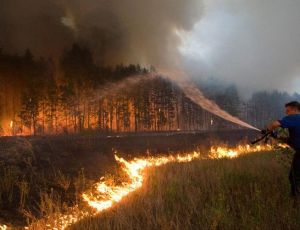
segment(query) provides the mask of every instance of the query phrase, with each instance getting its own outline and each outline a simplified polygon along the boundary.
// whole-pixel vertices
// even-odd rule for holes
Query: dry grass
[[[289,187],[288,176],[290,155],[287,153],[271,152],[246,155],[236,159],[206,160],[200,160],[184,164],[175,163],[152,169],[148,169],[143,187],[139,190],[131,194],[114,207],[96,217],[85,219],[70,228],[70,230],[85,229],[89,230],[106,229],[220,229],[300,229],[300,210],[295,209],[289,196]],[[65,175],[59,170],[53,168],[51,172],[37,173],[34,165],[26,163],[25,168],[3,165],[0,169],[0,210],[17,210],[17,218],[22,217],[23,221],[15,223],[20,226],[24,224],[27,218],[28,223],[55,214],[63,213],[70,206],[81,204],[82,200],[80,196],[81,192],[91,186],[92,181],[85,177],[83,169],[79,171],[77,175]],[[47,222],[41,221],[37,229],[46,229]],[[6,220],[10,220],[15,227],[14,218],[7,216]]]
[[[22,164],[20,165],[0,165],[0,222],[3,222],[18,228],[24,227],[30,223],[57,213],[62,213],[70,207],[74,206],[81,202],[80,195],[87,187],[92,185],[95,181],[86,179],[82,168],[77,175],[72,175],[72,177],[64,174],[58,169],[52,167],[52,169],[38,170],[36,167]]]
[[[125,198],[120,204],[96,217],[83,220],[70,228],[74,230],[88,229],[92,230],[103,229],[223,229],[300,229],[300,210],[295,209],[289,196],[288,169],[288,163],[285,159],[289,157],[276,153],[259,153],[245,156],[231,160],[226,159],[218,160],[201,160],[186,164],[170,164],[153,170],[149,168],[144,186],[139,190]]]

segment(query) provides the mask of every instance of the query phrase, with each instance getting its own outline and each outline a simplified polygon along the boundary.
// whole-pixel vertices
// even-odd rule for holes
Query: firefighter
[[[280,127],[285,128],[289,130],[289,136],[287,142],[295,151],[289,175],[289,179],[291,187],[291,194],[294,199],[295,197],[295,202],[299,207],[300,201],[300,103],[296,101],[293,101],[285,104],[285,110],[286,116],[279,120],[274,121],[268,125],[266,130],[262,130],[262,133],[270,132]]]

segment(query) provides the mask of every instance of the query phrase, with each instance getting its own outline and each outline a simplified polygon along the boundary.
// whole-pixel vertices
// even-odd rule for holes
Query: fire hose
[[[253,145],[261,141],[265,141],[264,142],[266,145],[267,143],[268,142],[270,138],[278,139],[278,138],[275,132],[273,131],[268,131],[259,138],[251,142],[252,146]]]

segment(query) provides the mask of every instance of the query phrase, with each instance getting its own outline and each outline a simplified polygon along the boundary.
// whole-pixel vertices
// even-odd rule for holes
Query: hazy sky
[[[35,55],[59,57],[63,50],[74,42],[88,46],[95,56],[98,64],[137,63],[165,68],[180,67],[181,62],[193,76],[204,78],[213,77],[230,84],[235,82],[244,94],[249,94],[252,90],[271,89],[276,89],[300,92],[300,0],[121,0],[25,0],[0,0],[0,47],[9,52],[22,52],[29,47]]]
[[[235,83],[240,87],[240,91],[247,95],[253,90],[268,89],[277,89],[300,93],[300,0],[204,0],[204,8],[202,18],[194,27],[193,32],[181,33],[183,43],[179,48],[184,57],[184,61],[189,68],[192,68],[192,73],[196,76],[201,76],[202,78],[213,77],[229,83]]]

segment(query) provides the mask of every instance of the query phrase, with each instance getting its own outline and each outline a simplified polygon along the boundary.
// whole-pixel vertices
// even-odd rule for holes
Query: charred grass
[[[129,159],[135,156],[144,156],[150,152],[154,154],[158,152],[171,153],[178,151],[179,149],[188,150],[195,148],[195,144],[200,144],[194,140],[200,140],[208,138],[207,134],[202,133],[198,134],[184,134],[180,135],[156,134],[138,136],[136,135],[131,135],[119,137],[102,136],[97,134],[75,135],[44,136],[28,137],[0,137],[0,224],[6,224],[10,226],[22,227],[26,226],[30,223],[56,213],[62,213],[70,207],[80,206],[82,200],[81,197],[82,191],[88,188],[102,176],[108,174],[114,177],[119,174],[122,178],[122,172],[114,159],[114,155],[115,151],[119,151]],[[195,141],[194,146],[190,143]],[[242,134],[238,133],[235,135],[239,136]]]
[[[91,151],[86,154],[79,153],[80,145],[85,152],[88,147],[88,143],[84,142],[79,144],[73,143],[68,145],[63,143],[59,146],[47,141],[34,143],[23,138],[15,138],[11,143],[7,141],[2,141],[0,147],[0,224],[6,224],[10,226],[14,226],[13,229],[18,229],[28,225],[33,222],[56,213],[64,213],[69,207],[80,206],[82,201],[81,193],[91,186],[98,179],[100,175],[108,173],[117,174],[118,168],[113,166],[113,160],[107,155]],[[64,144],[64,148],[60,147]],[[93,166],[98,164],[98,167]]]
[[[142,188],[126,197],[123,201],[111,209],[95,217],[83,220],[70,228],[71,230],[88,229],[92,230],[101,229],[300,229],[300,209],[293,206],[293,201],[289,195],[289,186],[288,177],[290,154],[282,152],[269,152],[246,155],[236,159],[206,160],[195,161],[187,164],[171,164],[154,169],[148,169],[145,182]]]
[[[184,164],[170,164],[157,168],[147,170],[144,184],[142,188],[126,197],[119,203],[107,211],[95,217],[82,220],[69,228],[73,230],[82,229],[235,229],[300,229],[300,214],[299,209],[295,209],[289,195],[289,189],[288,174],[291,154],[287,152],[274,152],[251,154],[234,159],[208,160],[203,159]],[[76,206],[80,208],[82,204],[81,193],[92,185],[100,176],[109,174],[122,176],[118,166],[113,164],[113,154],[102,154],[85,141],[79,143],[64,141],[59,145],[46,141],[36,143],[21,139],[9,144],[2,144],[0,151],[0,223],[12,226],[16,229],[56,213],[62,213],[70,207]],[[46,222],[44,228],[41,224],[39,229],[46,229]]]

